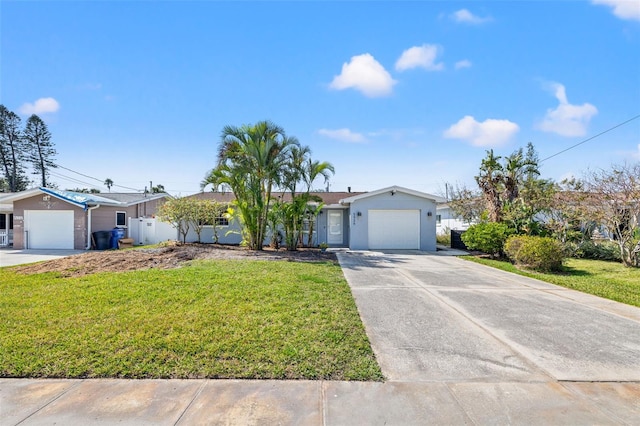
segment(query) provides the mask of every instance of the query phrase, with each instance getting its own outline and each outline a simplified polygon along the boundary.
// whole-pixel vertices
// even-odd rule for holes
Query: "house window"
[[[0,214],[0,230],[6,230],[7,228],[7,216],[8,218],[8,225],[9,225],[8,229],[12,230],[13,228],[13,214],[7,214],[9,215],[4,214]]]
[[[439,224],[437,225],[441,224],[441,220],[442,218],[440,214],[437,214],[436,217],[436,224]]]
[[[218,226],[229,226],[229,221],[227,217],[216,217],[215,220],[215,225]]]
[[[116,212],[116,227],[126,227],[126,212]]]

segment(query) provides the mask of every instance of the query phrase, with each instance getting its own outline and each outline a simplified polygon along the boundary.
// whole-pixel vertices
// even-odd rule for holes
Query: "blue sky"
[[[0,103],[24,117],[37,112],[52,131],[59,164],[97,180],[59,168],[52,179],[62,188],[94,186],[106,190],[100,182],[107,178],[124,187],[142,189],[151,182],[163,184],[171,193],[184,195],[199,191],[199,183],[215,162],[220,132],[225,124],[240,125],[269,119],[312,148],[314,159],[332,162],[336,169],[330,189],[359,191],[399,185],[430,193],[443,193],[445,182],[471,185],[487,148],[505,156],[532,141],[543,159],[640,114],[640,2],[636,0],[498,2],[291,2],[11,1],[0,2]],[[556,179],[621,162],[640,160],[640,123],[639,119],[541,163],[543,177]]]

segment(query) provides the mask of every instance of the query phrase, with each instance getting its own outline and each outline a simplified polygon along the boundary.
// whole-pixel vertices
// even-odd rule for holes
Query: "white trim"
[[[127,212],[125,211],[116,211],[115,214],[116,214],[115,219],[115,227],[120,228],[127,228]],[[118,214],[123,214],[124,216],[124,223],[123,225],[119,225],[118,222]]]
[[[443,197],[438,196],[413,190],[395,185],[390,187],[384,188],[374,191],[365,193],[350,197],[340,200],[340,204],[349,204],[359,200],[379,195],[388,192],[393,193],[400,192],[418,197],[423,198],[436,202],[436,203],[446,201]]]

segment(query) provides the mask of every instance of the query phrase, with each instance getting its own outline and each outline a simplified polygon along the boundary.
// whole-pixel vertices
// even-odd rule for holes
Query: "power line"
[[[59,164],[54,163],[57,168],[60,168],[90,179],[100,182],[100,184],[104,184],[104,180],[91,176],[87,175],[71,169],[63,166]],[[143,190],[138,189],[115,184],[115,183],[111,186],[126,189],[138,192],[143,192]],[[85,182],[80,182],[82,183],[90,186],[93,185]]]
[[[594,139],[611,131],[628,123],[639,118],[640,118],[640,114],[635,116],[606,130],[565,149],[557,153],[543,159],[538,162],[541,163],[547,160],[559,155],[585,143]]]

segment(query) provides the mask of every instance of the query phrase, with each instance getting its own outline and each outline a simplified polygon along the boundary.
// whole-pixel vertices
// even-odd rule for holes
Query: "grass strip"
[[[558,273],[543,273],[518,269],[510,262],[483,258],[472,256],[462,256],[463,259],[482,264],[506,271],[533,278],[568,288],[580,291],[627,304],[640,307],[640,268],[627,268],[620,263],[595,260],[579,259],[567,259],[562,271]]]

